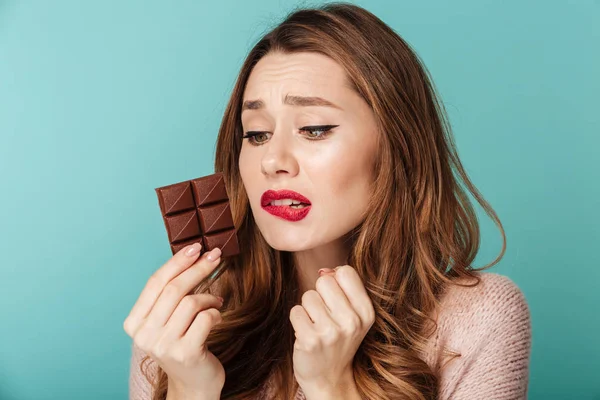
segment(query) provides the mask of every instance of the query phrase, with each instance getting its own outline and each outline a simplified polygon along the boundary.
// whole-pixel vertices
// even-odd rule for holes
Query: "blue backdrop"
[[[171,256],[155,193],[156,187],[212,173],[216,135],[224,107],[242,61],[252,44],[298,2],[279,0],[206,2],[194,1],[0,1],[0,219],[1,223],[0,336],[0,398],[4,400],[77,399],[126,399],[131,341],[121,326],[149,276]],[[600,181],[598,168],[600,67],[600,1],[591,1],[375,1],[355,2],[378,15],[413,45],[430,70],[449,112],[460,156],[473,181],[496,210],[506,229],[508,250],[503,260],[491,270],[509,276],[521,287],[531,307],[533,332],[529,399],[599,399],[600,259],[598,254]],[[483,230],[482,247],[475,266],[486,265],[500,252],[500,232],[478,206]]]

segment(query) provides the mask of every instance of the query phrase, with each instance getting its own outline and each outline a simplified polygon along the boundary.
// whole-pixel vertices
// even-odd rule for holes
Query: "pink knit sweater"
[[[437,315],[438,329],[430,338],[427,350],[420,356],[433,368],[447,359],[442,359],[443,346],[462,355],[452,360],[441,370],[439,400],[474,400],[483,399],[490,400],[527,399],[531,337],[530,311],[523,293],[509,278],[499,274],[488,272],[478,272],[483,282],[475,288],[463,288],[452,285],[442,299],[442,307]],[[151,386],[139,370],[139,365],[144,353],[133,344],[129,380],[129,400],[151,400]],[[258,400],[269,398],[270,386],[267,382]],[[306,400],[300,387],[294,399],[298,400]],[[150,370],[155,372],[156,364],[152,361]]]

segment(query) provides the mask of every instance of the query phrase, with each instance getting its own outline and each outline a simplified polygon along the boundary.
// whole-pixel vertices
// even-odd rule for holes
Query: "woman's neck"
[[[293,253],[294,262],[298,273],[298,280],[301,294],[309,290],[314,290],[316,281],[319,276],[318,270],[322,268],[333,268],[346,264],[351,250],[344,237],[316,248],[306,250]]]

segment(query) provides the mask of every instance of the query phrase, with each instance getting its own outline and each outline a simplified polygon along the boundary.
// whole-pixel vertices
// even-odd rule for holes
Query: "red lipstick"
[[[261,197],[261,205],[263,209],[273,215],[289,221],[299,221],[306,217],[312,207],[309,199],[298,193],[290,190],[281,190],[277,191],[271,190],[267,190]],[[272,205],[271,202],[275,200],[281,200],[284,199],[289,199],[297,201],[305,206],[298,208],[286,205]]]

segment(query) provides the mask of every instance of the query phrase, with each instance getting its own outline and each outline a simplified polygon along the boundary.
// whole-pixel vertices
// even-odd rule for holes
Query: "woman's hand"
[[[225,372],[221,363],[205,346],[205,341],[211,329],[222,320],[219,309],[222,305],[221,299],[209,294],[187,294],[199,283],[214,270],[219,263],[221,251],[217,248],[198,257],[201,247],[198,242],[180,250],[150,277],[134,306],[124,322],[124,329],[138,347],[151,356],[168,375],[169,392],[197,396],[197,398],[219,398],[225,381]],[[191,255],[185,253],[190,250],[194,251]]]
[[[293,357],[294,372],[296,379],[308,398],[318,398],[333,393],[342,393],[344,389],[354,385],[352,361],[360,344],[375,321],[375,312],[370,298],[359,276],[352,267],[345,265],[328,271],[316,280],[316,290],[309,290],[302,295],[302,305],[295,305],[290,312],[290,319],[296,334]]]

